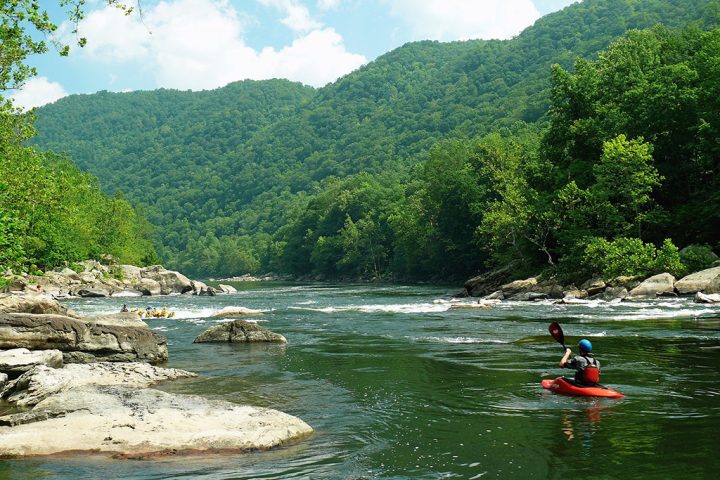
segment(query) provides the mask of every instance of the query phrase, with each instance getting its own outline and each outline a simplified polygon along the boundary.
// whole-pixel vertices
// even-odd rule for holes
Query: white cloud
[[[322,10],[329,10],[334,9],[338,7],[340,3],[340,0],[318,0],[317,3],[318,8]]]
[[[481,38],[486,39],[507,39],[517,34],[540,18],[540,14],[531,0],[408,0],[385,0],[391,4],[391,13],[402,18],[409,26],[415,39],[431,39],[447,41]]]
[[[294,31],[299,32],[308,32],[322,27],[321,23],[313,19],[307,7],[296,0],[259,0],[260,3],[267,6],[270,6],[282,11],[287,16],[280,21]]]
[[[315,86],[322,86],[357,68],[367,61],[365,57],[347,52],[342,37],[332,28],[314,29],[295,39],[291,45],[278,49],[267,47],[259,51],[247,46],[244,40],[245,19],[225,0],[167,0],[144,10],[141,23],[137,16],[126,17],[115,9],[108,7],[92,13],[79,26],[80,34],[88,38],[88,45],[81,54],[93,60],[107,62],[116,66],[118,62],[131,62],[142,65],[142,70],[134,74],[148,73],[153,76],[158,87],[199,90],[219,87],[236,80],[251,79],[286,78]],[[312,22],[301,28],[303,14],[297,14],[296,32],[311,27]],[[294,4],[283,0],[260,0],[267,3]]]
[[[45,77],[33,77],[26,82],[22,88],[9,97],[13,100],[14,106],[22,108],[26,110],[54,102],[68,94],[59,83],[50,81]]]

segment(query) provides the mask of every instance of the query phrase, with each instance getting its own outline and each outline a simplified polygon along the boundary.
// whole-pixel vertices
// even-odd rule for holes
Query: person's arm
[[[563,357],[560,362],[560,367],[563,368],[565,367],[567,363],[570,356],[571,356],[572,352],[570,348],[566,348],[566,351]]]

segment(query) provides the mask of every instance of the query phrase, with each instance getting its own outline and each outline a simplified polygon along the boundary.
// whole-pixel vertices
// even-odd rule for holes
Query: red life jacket
[[[592,361],[585,356],[583,356],[589,364],[582,370],[582,378],[584,383],[594,384],[599,382],[600,376],[600,371],[594,358]]]

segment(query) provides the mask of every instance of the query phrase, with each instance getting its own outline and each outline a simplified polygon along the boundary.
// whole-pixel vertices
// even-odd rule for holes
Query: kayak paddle
[[[557,342],[561,344],[564,350],[568,350],[564,343],[564,334],[562,328],[557,322],[553,322],[549,325],[548,329],[550,333]]]

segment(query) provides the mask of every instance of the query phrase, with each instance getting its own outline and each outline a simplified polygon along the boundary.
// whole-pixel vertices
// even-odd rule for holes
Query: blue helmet
[[[592,351],[592,345],[590,341],[586,339],[582,339],[579,343],[579,347],[582,353],[583,352],[588,353]]]

